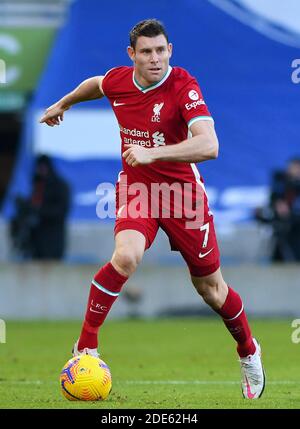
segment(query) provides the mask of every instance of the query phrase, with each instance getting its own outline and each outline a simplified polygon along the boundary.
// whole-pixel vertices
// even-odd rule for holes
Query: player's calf
[[[81,351],[85,348],[96,349],[98,345],[98,331],[100,327],[104,322],[113,304],[118,297],[123,286],[128,278],[119,273],[110,262],[100,269],[98,273],[95,275],[91,285],[85,317],[78,345],[78,350]]]

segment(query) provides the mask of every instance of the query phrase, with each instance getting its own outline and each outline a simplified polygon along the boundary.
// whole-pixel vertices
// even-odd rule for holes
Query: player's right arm
[[[97,99],[101,99],[104,95],[102,87],[102,83],[104,76],[96,76],[85,80],[76,88],[71,92],[49,107],[41,118],[39,123],[45,123],[50,126],[59,125],[61,120],[63,121],[64,112],[69,109],[73,105],[85,101]]]

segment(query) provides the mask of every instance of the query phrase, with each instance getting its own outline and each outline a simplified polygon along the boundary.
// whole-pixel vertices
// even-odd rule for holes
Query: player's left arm
[[[193,123],[190,128],[192,137],[185,140],[177,144],[162,146],[155,148],[148,149],[135,145],[125,145],[128,149],[122,154],[128,164],[134,167],[143,164],[149,164],[158,161],[164,161],[183,162],[196,163],[217,158],[219,146],[213,120],[200,120]]]
[[[219,146],[218,139],[215,130],[213,120],[200,120],[193,123],[190,128],[192,137],[185,140],[178,144],[162,146],[157,148],[153,148],[155,161],[164,161],[185,162],[196,163],[217,158]]]

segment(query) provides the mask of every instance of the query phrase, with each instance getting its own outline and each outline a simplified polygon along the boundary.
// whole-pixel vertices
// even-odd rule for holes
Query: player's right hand
[[[60,125],[60,122],[63,121],[64,112],[70,108],[68,107],[62,107],[62,105],[58,102],[47,108],[44,114],[41,118],[39,122],[41,123],[45,123],[50,126],[52,127],[56,125]]]

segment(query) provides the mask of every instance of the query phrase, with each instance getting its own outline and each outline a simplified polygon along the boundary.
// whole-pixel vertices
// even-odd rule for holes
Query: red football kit
[[[116,190],[116,214],[115,233],[127,229],[139,231],[146,237],[146,249],[150,247],[160,226],[169,237],[172,250],[180,251],[188,266],[192,276],[201,277],[214,273],[220,267],[218,246],[214,228],[213,217],[209,209],[203,181],[195,164],[179,162],[158,162],[132,167],[123,159],[123,171],[119,174]],[[189,128],[195,121],[212,120],[196,80],[180,67],[169,68],[162,80],[146,88],[141,87],[135,79],[133,67],[119,67],[108,71],[102,82],[103,92],[109,99],[119,124],[122,148],[122,154],[127,149],[126,144],[133,144],[146,148],[150,148],[179,143],[187,139]],[[243,382],[243,396],[251,399],[259,397],[264,389],[263,369],[257,358],[253,359],[256,365],[250,365],[250,355],[258,354],[246,316],[241,298],[232,288],[228,288],[228,294],[222,307],[215,311],[222,317],[225,325],[237,343],[237,350],[240,357],[247,358],[242,365]],[[98,331],[128,278],[116,270],[110,261],[98,271],[92,282],[85,319],[80,338],[76,348],[85,352],[85,348],[96,349],[98,344]],[[251,392],[249,380],[251,376],[256,390]],[[156,193],[157,187],[164,192]],[[260,383],[257,389],[257,379]]]
[[[160,226],[169,237],[171,249],[180,251],[193,276],[204,276],[212,273],[219,268],[219,251],[214,228],[213,217],[210,211],[202,177],[194,163],[158,161],[147,165],[132,167],[122,158],[123,168],[119,175],[116,187],[116,213],[115,234],[121,230],[132,229],[140,232],[146,237],[146,248],[150,247]],[[109,100],[116,116],[120,130],[122,153],[128,148],[124,144],[135,144],[146,148],[150,148],[179,143],[187,139],[190,126],[195,122],[201,120],[212,120],[197,82],[187,71],[179,67],[170,67],[161,81],[145,88],[141,87],[134,77],[134,67],[116,67],[107,72],[102,82],[102,90]],[[192,227],[188,226],[194,217],[202,220]],[[175,192],[159,193],[159,189],[170,189]],[[164,213],[166,202],[168,206]]]

